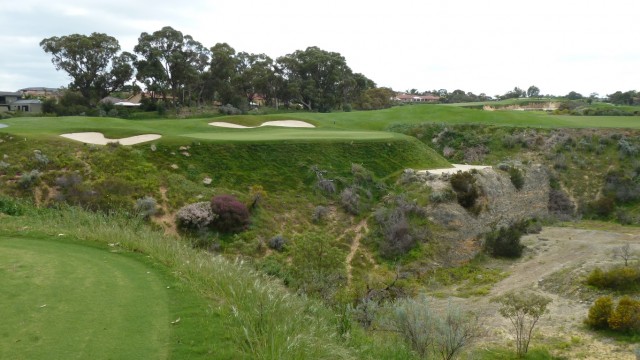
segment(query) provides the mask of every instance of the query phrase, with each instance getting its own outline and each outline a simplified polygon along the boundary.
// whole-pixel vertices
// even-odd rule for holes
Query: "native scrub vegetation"
[[[421,208],[430,203],[431,192],[414,182],[398,189],[393,171],[384,171],[398,165],[369,163],[337,160],[303,161],[295,153],[312,147],[287,147],[288,156],[297,158],[269,172],[254,164],[255,173],[246,174],[239,170],[225,173],[227,169],[213,170],[213,166],[232,164],[217,157],[227,147],[235,147],[236,155],[246,150],[279,149],[277,144],[267,147],[232,145],[189,144],[186,150],[180,150],[179,146],[160,142],[154,147],[143,145],[132,148],[122,147],[94,147],[78,145],[70,153],[85,152],[101,156],[134,157],[143,163],[147,160],[152,166],[143,165],[147,175],[137,178],[138,171],[127,172],[117,166],[118,161],[99,160],[110,171],[118,171],[132,181],[152,184],[149,193],[143,191],[130,194],[127,198],[129,208],[145,196],[162,199],[161,193],[153,188],[164,184],[169,189],[166,194],[170,210],[199,200],[198,195],[207,200],[219,194],[232,194],[249,206],[254,200],[250,187],[264,182],[270,197],[262,199],[252,215],[252,225],[248,231],[219,238],[219,247],[208,249],[235,257],[240,256],[277,276],[292,289],[311,293],[333,306],[338,315],[344,302],[363,309],[364,303],[359,301],[370,289],[383,290],[386,286],[376,287],[380,283],[389,284],[395,275],[395,266],[399,267],[399,278],[387,293],[397,294],[386,299],[411,297],[418,286],[421,271],[444,279],[447,273],[452,276],[451,284],[457,284],[460,278],[479,283],[491,273],[480,264],[468,267],[470,274],[462,274],[462,267],[445,268],[434,271],[418,261],[439,252],[434,246],[438,231],[425,220]],[[57,167],[63,163],[74,167],[88,184],[101,176],[100,167],[92,167],[92,172],[82,171],[91,158],[80,157],[84,163],[58,157],[55,149],[29,144],[22,144],[15,141],[5,150],[9,157],[5,161],[11,165],[5,170],[13,174],[18,165],[44,170],[40,181],[50,185],[55,178],[49,171],[57,171],[56,177],[65,173]],[[359,224],[362,219],[367,219],[369,230],[353,257],[353,289],[345,290],[349,271],[343,266],[357,233],[346,231],[352,221]],[[384,232],[393,235],[389,238],[407,239],[407,229],[416,240],[406,253],[385,258],[380,255],[378,242]],[[370,199],[359,208],[361,213],[353,218],[342,207],[340,193],[347,188],[359,188],[361,199]],[[309,164],[318,164],[316,169],[322,169],[324,178],[332,180],[336,191],[314,191],[317,176]],[[318,263],[303,271],[288,265],[293,258],[304,259],[307,253],[320,254]],[[585,146],[577,140],[561,142],[568,164],[578,160],[572,153]],[[280,251],[267,249],[269,240],[279,234],[290,242]],[[35,158],[32,145],[38,147],[51,160],[46,164]],[[343,323],[338,332],[341,337],[359,332],[357,326],[350,328]],[[378,319],[367,309],[362,317],[364,323]],[[379,150],[391,147],[384,143],[370,146],[367,150]],[[286,193],[277,184],[278,180],[296,190]],[[483,284],[483,291],[465,290],[468,296],[487,294]],[[163,174],[154,180],[154,167],[167,170]],[[528,134],[516,145],[514,149],[529,143]],[[356,275],[369,272],[375,278],[367,280]],[[560,184],[564,172],[576,171],[569,166],[557,176]],[[495,155],[492,141],[488,141],[489,156]],[[606,151],[619,151],[611,140]],[[212,179],[212,185],[203,185],[202,180],[207,177]],[[324,276],[334,281],[327,282],[313,281]],[[381,215],[379,219],[370,216],[379,210]],[[15,161],[21,154],[28,162]],[[217,155],[204,159],[208,151]],[[471,139],[471,134],[455,128]],[[258,304],[258,308],[269,308],[266,304]],[[17,190],[10,181],[10,191]],[[531,145],[543,147],[534,140]],[[181,151],[188,151],[190,156],[182,155]],[[303,265],[303,260],[296,260],[296,264]],[[404,350],[411,347],[402,344]],[[212,165],[214,159],[220,163]],[[371,192],[371,199],[365,194]]]

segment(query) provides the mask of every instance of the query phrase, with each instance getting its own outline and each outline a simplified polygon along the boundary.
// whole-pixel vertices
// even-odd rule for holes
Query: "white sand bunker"
[[[105,138],[102,133],[94,132],[86,132],[82,133],[75,133],[63,134],[59,136],[85,143],[99,145],[106,145],[109,143],[118,143],[122,145],[133,145],[154,140],[161,138],[161,135],[153,134],[149,134],[141,135],[118,139],[111,139]]]
[[[5,124],[0,124],[0,128],[5,128],[9,126]]]
[[[426,170],[421,170],[416,173],[425,173],[437,175],[448,174],[454,174],[460,171],[464,172],[469,171],[473,169],[480,170],[484,169],[491,168],[491,166],[476,165],[452,164],[455,167],[451,168],[436,169]]]
[[[268,121],[263,123],[258,127],[271,126],[285,127],[304,128],[315,128],[315,126],[309,123],[303,121],[295,120],[281,120],[277,121]],[[248,128],[257,128],[255,127],[250,127],[231,123],[225,122],[213,122],[208,124],[210,125],[219,127],[245,129]]]

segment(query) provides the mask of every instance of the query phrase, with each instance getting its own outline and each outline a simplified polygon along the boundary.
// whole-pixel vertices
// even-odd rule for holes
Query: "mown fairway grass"
[[[75,241],[61,240],[69,237],[36,236],[32,237],[0,235],[0,319],[0,359],[132,359],[205,358],[214,353],[223,358],[232,358],[232,352],[223,348],[213,349],[214,345],[224,343],[226,337],[222,323],[215,324],[215,318],[206,314],[206,302],[144,256],[127,252],[115,246],[108,249]],[[179,323],[170,324],[179,318]]]
[[[170,317],[168,299],[170,290],[164,279],[153,269],[134,259],[97,248],[56,241],[46,241],[26,238],[4,237],[0,239],[0,298],[2,318],[0,327],[0,359],[46,359],[55,354],[54,358],[164,358],[168,355]]]

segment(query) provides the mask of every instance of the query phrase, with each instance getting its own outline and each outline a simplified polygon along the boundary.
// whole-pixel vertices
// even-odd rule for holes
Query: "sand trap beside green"
[[[1,124],[0,122],[0,128],[5,128],[9,126],[5,124]]]
[[[116,253],[103,249],[54,240],[0,237],[0,319],[0,359],[158,359],[167,358],[169,350],[170,327],[169,292],[165,279],[151,267],[128,254]]]
[[[102,133],[96,132],[85,132],[81,133],[76,133],[62,134],[59,136],[78,141],[85,143],[99,145],[106,145],[109,143],[118,143],[122,145],[133,145],[159,139],[162,135],[154,134],[149,134],[141,135],[118,139],[110,139],[105,137]]]
[[[315,126],[309,123],[303,121],[295,120],[280,120],[276,121],[268,121],[263,123],[258,127],[271,126],[281,127],[304,128],[315,128]],[[232,123],[224,122],[213,122],[208,125],[219,127],[232,128],[242,129],[255,128],[255,127],[244,126]]]

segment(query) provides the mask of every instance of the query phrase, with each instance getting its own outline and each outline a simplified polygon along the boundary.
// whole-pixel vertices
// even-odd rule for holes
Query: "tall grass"
[[[240,260],[231,262],[219,256],[192,249],[178,239],[164,235],[152,229],[139,219],[116,214],[110,215],[88,212],[72,207],[66,207],[58,210],[42,209],[30,209],[25,216],[11,217],[0,214],[0,233],[16,236],[36,236],[40,238],[62,234],[83,241],[99,243],[117,243],[125,249],[146,254],[156,261],[165,265],[173,274],[210,301],[209,306],[223,317],[229,336],[241,354],[252,359],[351,359],[354,351],[341,343],[334,323],[332,312],[318,302],[290,294],[281,284],[254,271]]]

